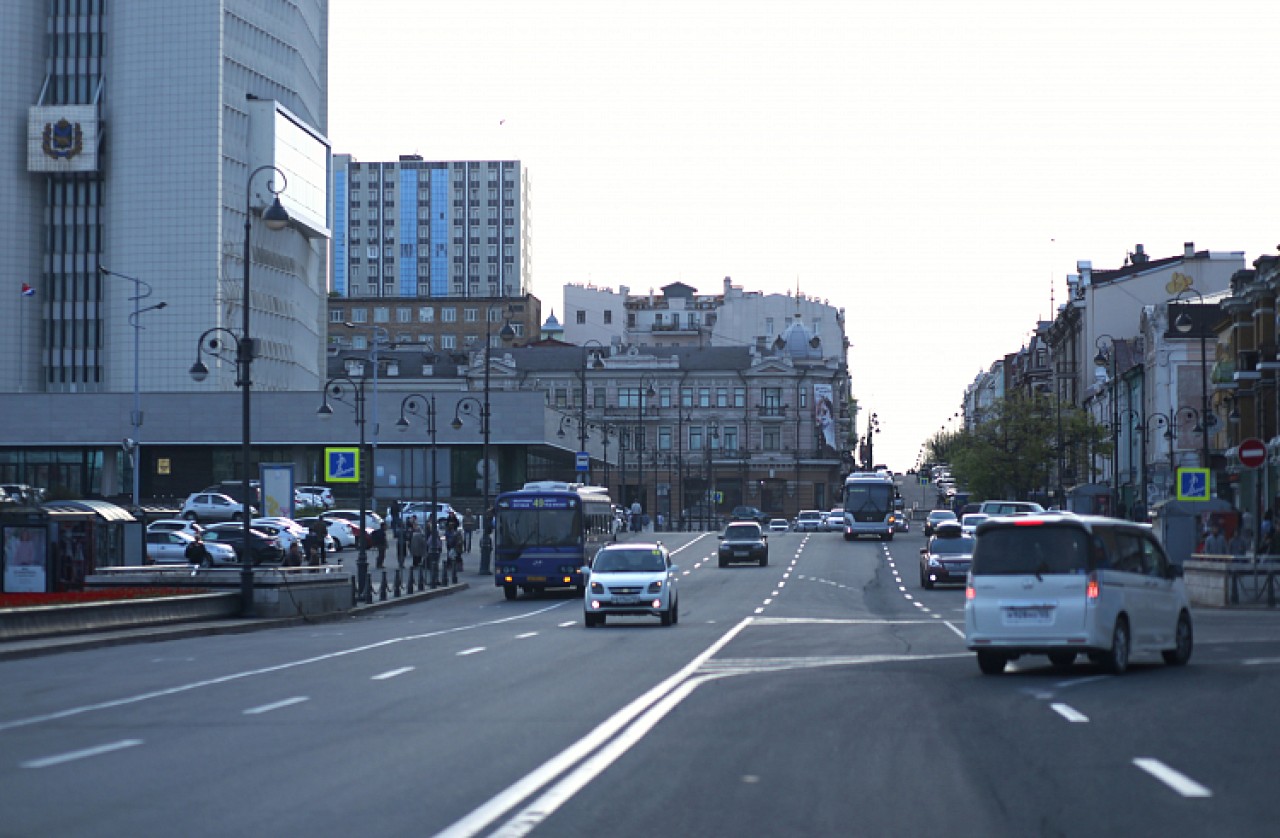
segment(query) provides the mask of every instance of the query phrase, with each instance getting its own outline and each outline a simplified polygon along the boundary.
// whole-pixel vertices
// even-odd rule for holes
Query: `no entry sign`
[[[1249,469],[1257,469],[1265,463],[1267,454],[1265,444],[1259,438],[1247,438],[1240,443],[1237,449],[1237,456],[1241,465]]]

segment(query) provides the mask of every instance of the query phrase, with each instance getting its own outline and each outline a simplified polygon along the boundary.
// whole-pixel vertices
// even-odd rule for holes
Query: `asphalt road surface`
[[[1196,612],[1196,654],[1185,669],[1140,661],[1127,675],[1111,678],[1088,663],[1057,671],[1043,658],[1020,659],[1001,677],[982,676],[962,642],[962,588],[922,591],[916,583],[920,528],[892,540],[848,543],[835,533],[773,535],[769,566],[717,567],[714,534],[666,534],[681,570],[679,625],[663,629],[656,619],[622,618],[586,631],[579,598],[567,595],[507,601],[469,566],[470,591],[336,623],[100,649],[0,663],[0,835],[452,835],[648,836],[899,835],[994,836],[1275,835],[1280,826],[1273,790],[1280,775],[1280,726],[1273,721],[1280,688],[1280,615],[1263,611]]]

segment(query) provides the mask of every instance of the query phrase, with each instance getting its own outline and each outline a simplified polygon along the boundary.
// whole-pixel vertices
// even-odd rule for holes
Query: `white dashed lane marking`
[[[1204,798],[1211,797],[1212,793],[1209,789],[1156,759],[1147,757],[1133,759],[1134,764],[1171,788],[1183,797],[1194,798]]]
[[[413,671],[414,667],[410,666],[406,666],[376,675],[372,676],[371,679],[376,681],[389,679]]]
[[[300,696],[293,697],[276,702],[244,710],[242,714],[249,715],[258,715],[308,701],[309,697]]]
[[[21,763],[22,768],[43,768],[104,754],[143,744],[143,740],[135,739],[127,739],[94,747],[36,759]]]

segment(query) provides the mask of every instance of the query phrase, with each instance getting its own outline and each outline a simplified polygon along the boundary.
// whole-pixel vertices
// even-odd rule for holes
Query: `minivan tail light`
[[[976,597],[976,591],[971,581],[966,586],[965,595],[967,600],[974,600]]]
[[[1100,586],[1099,581],[1095,575],[1091,574],[1088,579],[1086,589],[1086,598],[1089,600],[1095,600],[1099,598],[1100,592]]]
[[[1028,520],[1025,519],[1021,520],[1015,520],[1014,525],[1017,526],[1041,526],[1045,522],[1038,520]]]

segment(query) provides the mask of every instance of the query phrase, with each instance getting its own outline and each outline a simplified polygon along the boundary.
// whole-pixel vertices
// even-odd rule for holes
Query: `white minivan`
[[[981,523],[966,586],[965,633],[966,647],[976,652],[981,672],[999,675],[1009,661],[1028,654],[1045,654],[1056,667],[1067,667],[1082,653],[1114,674],[1124,673],[1132,656],[1159,654],[1168,665],[1185,665],[1192,654],[1193,632],[1189,603],[1183,582],[1181,566],[1171,563],[1149,525],[1109,518],[1048,513],[1013,517],[995,517]]]

